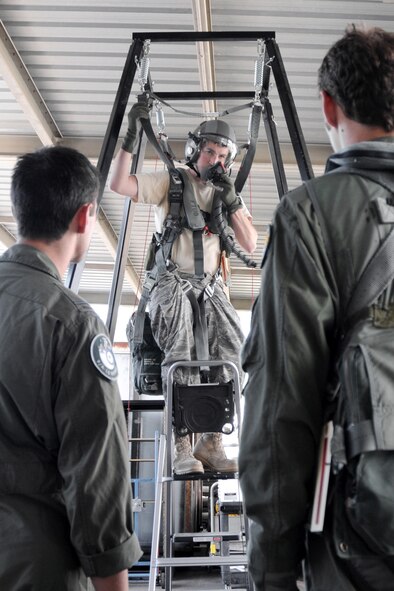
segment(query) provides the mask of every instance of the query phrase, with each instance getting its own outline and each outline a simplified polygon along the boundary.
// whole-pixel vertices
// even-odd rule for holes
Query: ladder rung
[[[166,557],[157,558],[154,567],[161,567],[171,566],[175,567],[188,566],[216,566],[247,565],[247,559],[246,555],[232,555],[230,556],[217,556],[191,557],[172,557],[164,558]]]
[[[206,481],[219,480],[238,479],[238,473],[218,472],[206,471],[203,473],[192,473],[181,475],[173,474],[173,481],[188,480],[204,480]]]
[[[204,532],[178,533],[173,535],[173,540],[189,541],[204,542],[202,541],[210,542],[214,540],[225,541],[238,541],[242,539],[241,533],[233,532],[228,532]]]

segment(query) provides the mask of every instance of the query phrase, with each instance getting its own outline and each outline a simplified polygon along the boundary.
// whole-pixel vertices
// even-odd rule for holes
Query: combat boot
[[[226,456],[222,440],[222,433],[204,433],[201,436],[193,450],[194,457],[201,461],[204,466],[209,468],[214,471],[221,472],[229,472],[233,473],[238,471],[238,464],[237,459],[228,459]]]
[[[181,437],[175,434],[175,442],[174,461],[173,465],[174,473],[180,475],[192,473],[204,473],[204,469],[202,463],[192,455],[190,439],[188,435]]]

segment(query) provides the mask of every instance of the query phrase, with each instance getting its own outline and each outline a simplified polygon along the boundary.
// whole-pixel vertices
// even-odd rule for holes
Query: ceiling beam
[[[17,156],[24,153],[38,149],[43,145],[56,145],[63,139],[61,133],[46,104],[2,21],[0,19],[0,72],[9,89],[25,114],[38,137],[28,136],[23,138],[2,136],[0,154]],[[115,257],[118,239],[114,232],[103,211],[99,212],[97,229],[112,256]],[[129,260],[126,270],[126,277],[133,290],[141,283]],[[8,247],[15,243],[15,241],[4,226],[0,226],[0,241]],[[100,154],[102,141],[99,147],[95,145],[94,150],[95,154],[89,154],[90,158]],[[81,149],[81,141],[74,141],[75,147],[87,155],[85,150]]]
[[[202,91],[216,91],[215,68],[213,50],[213,45],[210,40],[209,42],[196,42],[197,57],[200,81],[200,86]],[[195,31],[212,32],[211,4],[210,0],[192,0],[192,7],[194,26]],[[213,115],[217,110],[217,105],[216,100],[211,99],[202,101],[203,111],[208,114],[211,113]]]
[[[0,72],[9,89],[27,117],[30,123],[43,145],[53,145],[62,137],[59,129],[54,120],[30,74],[6,29],[2,21],[0,19]]]
[[[16,136],[0,135],[0,157],[18,156],[24,153],[38,149],[41,145],[37,137],[29,136]],[[80,151],[93,160],[97,160],[102,146],[102,139],[98,138],[80,138],[67,137],[58,142],[62,145],[74,148]],[[307,144],[308,151],[313,165],[324,165],[332,150],[328,144]],[[271,162],[267,143],[259,140],[254,163],[258,164]],[[290,143],[281,142],[280,146],[283,160],[285,165],[296,163],[292,146]],[[171,147],[177,159],[182,159],[184,156],[184,140],[171,140]],[[156,153],[149,143],[146,148],[145,161],[154,160],[158,159]],[[121,140],[119,140],[115,153],[120,148]]]

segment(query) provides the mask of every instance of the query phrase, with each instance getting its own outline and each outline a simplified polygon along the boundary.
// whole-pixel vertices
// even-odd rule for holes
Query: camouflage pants
[[[182,281],[178,275],[168,272],[160,280],[153,290],[151,295],[149,311],[154,338],[164,353],[164,359],[162,365],[163,393],[167,388],[167,376],[169,367],[176,361],[196,361],[196,349],[194,340],[193,325],[194,321],[192,306],[182,287]],[[242,373],[240,363],[240,351],[243,341],[243,337],[238,316],[223,290],[223,285],[220,280],[216,283],[213,295],[205,300],[205,310],[207,322],[209,354],[210,360],[222,360],[234,362],[240,374],[240,379],[242,384]],[[181,384],[200,383],[198,368],[179,367],[174,373],[174,380]],[[220,366],[210,368],[210,381],[222,383],[228,381],[234,376],[230,367]],[[182,276],[191,283],[197,299],[212,278],[197,279],[191,276]]]

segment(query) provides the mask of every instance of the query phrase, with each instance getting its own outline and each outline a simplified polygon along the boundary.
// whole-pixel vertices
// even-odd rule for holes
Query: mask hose
[[[223,204],[219,195],[214,197],[212,212],[214,221],[218,229],[219,235],[228,251],[234,253],[248,268],[256,268],[257,266],[256,262],[246,255],[236,244],[233,237],[230,232],[225,220],[223,213]]]

